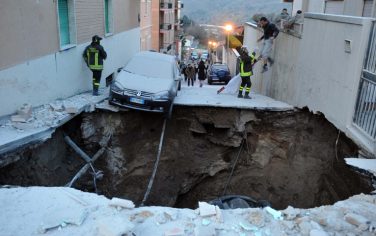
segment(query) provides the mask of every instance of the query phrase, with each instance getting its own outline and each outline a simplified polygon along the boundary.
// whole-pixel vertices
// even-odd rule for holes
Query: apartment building
[[[139,24],[140,0],[29,0],[25,1],[1,0],[0,5],[0,105],[0,115],[13,113],[18,107],[25,103],[35,106],[47,103],[58,98],[65,98],[91,89],[91,74],[82,58],[83,49],[91,42],[91,37],[96,34],[103,37],[102,44],[108,54],[102,77],[103,79],[125,64],[140,48],[140,28]]]
[[[376,17],[376,0],[294,0],[293,13],[300,9],[306,12],[320,13],[340,15],[358,16],[361,17]]]
[[[152,48],[152,23],[153,25],[152,18],[152,2],[158,2],[158,0],[141,0],[141,4],[140,25],[141,31],[140,36],[141,50],[144,51],[151,50]]]
[[[181,46],[181,38],[179,37],[180,33],[180,11],[183,5],[180,1],[176,0],[161,0],[157,1],[152,1],[152,23],[153,21],[152,30],[152,49],[160,52],[178,56]]]

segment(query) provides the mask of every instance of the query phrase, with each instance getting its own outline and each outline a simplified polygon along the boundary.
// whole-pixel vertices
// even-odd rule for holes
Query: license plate
[[[144,104],[144,100],[142,99],[134,98],[130,98],[130,102],[140,104]]]

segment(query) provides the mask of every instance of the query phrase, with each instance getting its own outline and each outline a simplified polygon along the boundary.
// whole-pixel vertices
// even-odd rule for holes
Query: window
[[[73,0],[58,0],[57,9],[58,14],[59,32],[60,47],[61,49],[65,49],[69,47],[74,45],[76,43],[75,36],[75,24],[74,5]]]
[[[106,35],[108,35],[113,33],[113,29],[112,6],[112,0],[104,0],[104,9],[105,31]]]

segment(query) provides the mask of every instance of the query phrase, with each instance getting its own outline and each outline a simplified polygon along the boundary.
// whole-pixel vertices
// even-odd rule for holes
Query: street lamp
[[[230,24],[226,24],[225,26],[225,30],[227,33],[227,49],[229,49],[229,35],[232,30],[233,30],[233,26]]]

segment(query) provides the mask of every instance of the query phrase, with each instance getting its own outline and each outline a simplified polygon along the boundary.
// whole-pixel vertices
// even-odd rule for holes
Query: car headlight
[[[167,91],[164,91],[157,93],[152,96],[152,100],[168,100],[169,98],[169,92]]]
[[[124,89],[123,88],[120,84],[121,83],[115,82],[111,85],[111,91],[112,91],[116,93],[122,94]]]

